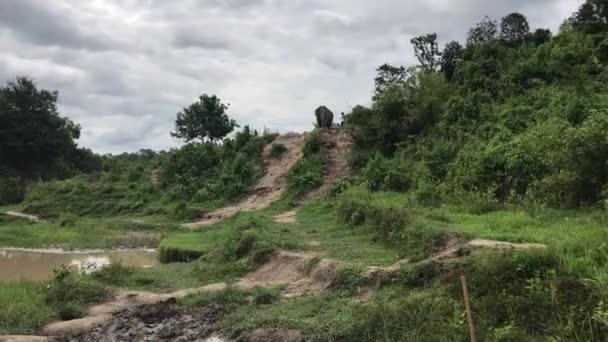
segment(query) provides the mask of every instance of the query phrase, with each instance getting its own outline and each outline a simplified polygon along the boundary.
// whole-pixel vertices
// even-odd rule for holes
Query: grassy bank
[[[119,248],[156,247],[163,236],[178,229],[177,225],[168,220],[155,217],[124,217],[101,219],[78,217],[71,215],[64,215],[51,221],[35,222],[26,219],[0,214],[0,246],[11,247],[37,248],[50,247],[60,247],[68,249]]]

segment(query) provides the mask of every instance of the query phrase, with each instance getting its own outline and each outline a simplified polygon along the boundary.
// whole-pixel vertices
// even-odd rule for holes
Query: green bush
[[[107,298],[108,292],[101,286],[93,283],[75,274],[66,266],[61,266],[54,269],[52,279],[48,282],[45,298],[46,304],[52,307],[58,316],[63,320],[69,320],[80,317],[85,314],[86,305],[93,302],[100,302]]]
[[[270,157],[276,159],[280,159],[282,156],[287,150],[287,149],[285,146],[285,145],[278,143],[274,143],[271,145],[270,156]]]
[[[291,196],[296,198],[315,188],[319,187],[322,183],[322,179],[327,159],[326,153],[322,144],[320,135],[317,133],[311,133],[306,139],[303,149],[303,156],[296,163],[289,172],[287,176],[288,186],[288,191]]]
[[[348,295],[354,294],[358,287],[362,282],[361,270],[354,268],[346,267],[338,270],[334,279],[331,285],[332,289],[342,291]]]
[[[20,188],[19,179],[15,178],[7,177],[0,177],[0,205],[13,204],[21,202],[24,198],[25,193],[23,189]]]

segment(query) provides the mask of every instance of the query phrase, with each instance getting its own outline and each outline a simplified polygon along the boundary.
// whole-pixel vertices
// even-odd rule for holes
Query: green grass
[[[12,217],[0,214],[0,246],[11,247],[37,248],[48,247],[60,247],[70,249],[105,248],[114,248],[121,247],[125,248],[148,247],[156,246],[162,237],[168,233],[177,229],[176,225],[168,222],[156,224],[148,223],[153,219],[149,218],[142,219],[130,217],[100,219],[71,217],[67,219],[63,217],[53,221],[33,222],[25,219]]]
[[[222,270],[221,274],[212,275],[209,271],[206,275],[196,263],[175,263],[177,264],[161,265],[148,268],[142,268],[128,267],[120,265],[112,265],[90,276],[95,280],[108,286],[156,292],[168,292],[180,289],[191,288],[207,284],[225,280],[229,275],[226,270]]]
[[[335,208],[327,202],[319,201],[308,204],[297,213],[297,223],[286,228],[300,239],[309,243],[304,248],[313,252],[357,266],[374,265],[385,265],[399,260],[398,251],[377,240],[375,232],[368,230],[353,230],[338,222]],[[318,246],[310,245],[311,241],[314,245],[319,242]]]
[[[45,302],[44,298],[45,292],[45,284],[23,281],[22,282],[4,283],[0,283],[0,335],[5,334],[27,334],[34,333],[43,325],[54,317],[54,312]]]

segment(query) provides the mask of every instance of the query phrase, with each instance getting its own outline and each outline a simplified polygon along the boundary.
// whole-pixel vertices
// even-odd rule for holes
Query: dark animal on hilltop
[[[329,129],[332,127],[333,119],[334,116],[331,110],[324,106],[320,106],[315,110],[315,114],[317,121],[317,126],[320,128],[324,128]]]

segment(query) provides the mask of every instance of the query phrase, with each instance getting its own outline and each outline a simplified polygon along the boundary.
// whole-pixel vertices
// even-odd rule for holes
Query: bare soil
[[[254,187],[252,191],[246,198],[235,204],[215,210],[205,215],[205,217],[199,221],[183,225],[183,227],[193,229],[201,226],[210,225],[232,216],[241,211],[248,211],[255,210],[267,207],[272,203],[280,199],[287,187],[286,179],[285,177],[287,173],[302,155],[302,150],[306,135],[297,133],[289,133],[278,137],[272,142],[276,144],[283,144],[288,150],[282,154],[281,159],[274,159],[270,157],[270,153],[272,144],[267,145],[263,152],[263,157],[267,163],[266,173],[258,182]]]
[[[322,186],[309,192],[296,204],[296,208],[278,215],[274,217],[276,223],[295,223],[297,208],[305,203],[305,202],[319,198],[327,192],[333,184],[349,176],[350,172],[350,167],[348,157],[352,148],[353,141],[350,135],[343,130],[335,129],[323,129],[319,131],[321,140],[328,154],[328,159],[322,180]]]
[[[277,251],[271,256],[269,261],[253,272],[242,278],[236,285],[241,288],[268,287],[283,285],[287,286],[281,294],[285,297],[291,297],[300,295],[305,293],[318,294],[328,289],[334,280],[339,266],[339,262],[328,259],[323,259],[307,254],[282,251]]]
[[[20,212],[14,211],[7,211],[5,214],[9,216],[17,217],[22,218],[35,222],[42,222],[44,221],[34,215],[31,215]]]

